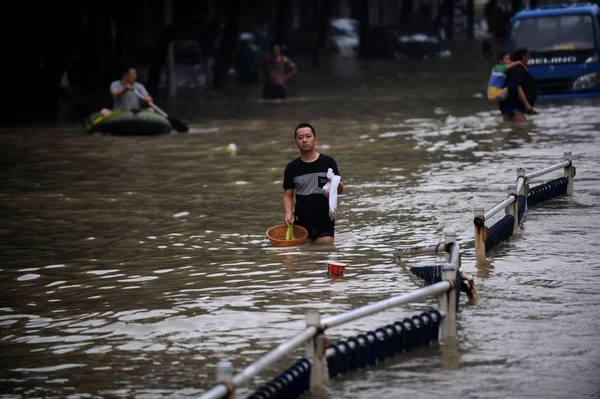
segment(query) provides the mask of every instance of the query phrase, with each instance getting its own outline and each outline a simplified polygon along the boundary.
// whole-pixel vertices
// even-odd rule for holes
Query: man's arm
[[[111,91],[113,98],[117,99],[118,98],[119,98],[127,92],[132,89],[132,86],[129,84],[124,84],[122,89],[118,89],[118,86],[111,86]]]
[[[284,82],[287,82],[291,77],[292,76],[296,73],[297,73],[297,67],[295,66],[293,66],[290,72],[284,76]]]
[[[284,190],[283,198],[282,198],[285,215],[284,220],[284,222],[286,226],[292,224],[293,224],[292,213],[293,213],[292,208],[293,210],[293,199],[294,189],[288,189]]]
[[[506,65],[508,69],[509,69],[515,66],[520,65],[525,67],[525,65],[520,61],[516,61],[514,62],[510,62],[507,64]]]
[[[137,87],[137,92],[141,95],[145,102],[146,101],[148,103],[152,102],[153,99],[152,98],[149,94],[145,87],[145,86],[140,83],[135,83],[136,89]]]
[[[340,181],[338,185],[338,187],[337,191],[338,195],[343,193],[344,190],[344,186],[342,181]]]
[[[290,60],[286,57],[285,59],[285,63],[288,68],[290,68],[290,71],[286,74],[284,76],[284,83],[288,81],[298,70],[295,64]]]
[[[524,106],[525,111],[530,112],[532,109],[521,86],[518,86],[518,95],[520,100]]]

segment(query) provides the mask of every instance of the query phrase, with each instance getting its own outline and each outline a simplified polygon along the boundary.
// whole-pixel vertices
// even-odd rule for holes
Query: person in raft
[[[101,115],[107,115],[114,111],[121,110],[139,110],[141,107],[141,98],[135,93],[138,93],[142,96],[144,101],[148,103],[152,102],[152,98],[142,83],[136,82],[137,78],[137,72],[135,68],[131,66],[127,66],[122,72],[122,76],[120,80],[116,80],[111,83],[110,88],[113,99],[113,108],[110,110],[105,108],[101,110]],[[155,111],[151,108],[148,108],[149,111]]]
[[[506,74],[508,69],[518,65],[526,67],[521,61],[512,62],[510,58],[510,54],[506,52],[500,52],[497,57],[497,63],[492,70],[488,84],[487,95],[489,100],[493,100],[500,101],[506,99],[508,95],[508,89],[506,86]]]
[[[263,92],[263,99],[285,99],[287,90],[286,85],[287,81],[297,72],[297,67],[290,59],[282,55],[279,44],[273,43],[271,46],[271,55],[267,57],[264,62],[264,68],[266,81]]]
[[[329,201],[322,189],[328,183],[327,172],[328,168],[332,169],[335,175],[339,175],[338,167],[334,159],[327,155],[316,152],[315,147],[318,141],[315,129],[308,123],[300,123],[294,131],[294,136],[296,145],[300,151],[300,156],[287,164],[284,173],[283,190],[283,205],[285,214],[284,221],[285,225],[296,224],[307,229],[308,233],[307,242],[334,242],[334,236],[335,222],[329,218]],[[343,183],[339,182],[337,193],[342,194],[344,188]],[[292,218],[292,211],[294,192],[296,196],[296,203]]]

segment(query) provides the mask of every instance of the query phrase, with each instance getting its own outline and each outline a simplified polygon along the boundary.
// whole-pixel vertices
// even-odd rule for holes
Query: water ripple
[[[436,108],[409,88],[397,95],[396,71],[390,85],[355,88],[357,99],[316,92],[302,101],[278,104],[249,103],[258,113],[251,118],[214,120],[192,130],[198,134],[150,138],[101,137],[38,133],[32,141],[27,134],[2,134],[1,216],[2,264],[0,271],[0,345],[3,355],[0,377],[6,394],[21,397],[193,397],[212,384],[215,363],[226,357],[239,369],[303,327],[305,311],[316,308],[327,316],[423,286],[408,270],[409,266],[439,264],[444,260],[429,255],[395,262],[392,255],[397,248],[423,243],[438,244],[446,227],[455,229],[463,250],[463,269],[474,275],[482,299],[477,306],[461,306],[457,343],[427,348],[352,379],[330,382],[330,397],[421,395],[434,398],[442,391],[453,397],[558,396],[592,396],[599,356],[597,336],[600,298],[595,283],[600,276],[599,168],[600,122],[597,104],[539,103],[540,114],[524,127],[499,123],[499,113],[483,100],[455,99],[462,88],[436,90]],[[323,151],[336,157],[347,191],[340,197],[335,244],[273,249],[263,233],[282,219],[280,184],[284,165],[298,154],[287,133],[304,115],[315,115]],[[475,268],[472,218],[475,205],[490,207],[505,196],[507,184],[515,182],[517,166],[532,170],[560,160],[564,150],[575,153],[575,194],[529,211],[518,237],[491,253],[489,265]],[[329,339],[360,333],[437,305],[433,298],[332,329]],[[326,263],[333,258],[348,265],[343,279],[328,276]],[[223,150],[229,142],[235,142],[241,151],[233,158]],[[455,382],[468,380],[485,390],[475,392]],[[276,374],[279,363],[259,378]],[[302,354],[301,348],[285,361]]]

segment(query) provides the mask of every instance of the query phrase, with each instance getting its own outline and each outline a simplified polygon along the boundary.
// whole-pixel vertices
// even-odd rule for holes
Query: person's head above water
[[[316,132],[314,128],[311,124],[305,122],[301,122],[303,123],[298,124],[294,131],[294,137],[296,138],[300,129],[302,129],[309,128],[312,133],[312,135],[316,137]]]
[[[136,81],[137,77],[137,72],[134,66],[130,65],[126,65],[122,70],[122,80],[126,83],[132,84]]]
[[[509,63],[510,63],[510,57],[509,53],[503,51],[499,53],[497,57],[497,63],[500,64],[505,65]]]
[[[527,48],[523,47],[518,49],[511,54],[511,61],[520,61],[526,64],[529,59],[529,52]]]
[[[281,51],[279,43],[275,42],[274,41],[271,45],[271,55],[275,58],[279,57],[281,55]]]
[[[295,142],[299,150],[303,153],[312,153],[318,141],[315,130],[311,124],[307,123],[300,123],[294,131]]]

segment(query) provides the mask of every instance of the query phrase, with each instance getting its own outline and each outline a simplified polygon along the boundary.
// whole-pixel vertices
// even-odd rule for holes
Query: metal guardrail
[[[548,174],[554,171],[564,169],[564,178],[559,180],[566,185],[564,194],[571,195],[573,191],[573,179],[576,173],[576,169],[572,163],[572,156],[571,152],[564,152],[564,161],[527,174],[523,168],[517,168],[517,179],[516,184],[512,184],[508,186],[508,193],[507,197],[486,211],[480,206],[474,208],[475,251],[478,264],[486,261],[486,247],[489,249],[492,245],[486,245],[489,235],[491,229],[497,227],[492,233],[500,235],[499,242],[517,233],[523,215],[527,207],[527,200],[530,193],[529,183],[531,179]],[[504,209],[506,216],[494,226],[487,231],[484,222]],[[520,204],[519,198],[523,199]]]
[[[394,252],[394,256],[397,258],[402,258],[403,256],[414,255],[432,254],[437,255],[445,252],[446,250],[445,243],[441,242],[437,245],[425,246],[418,246],[400,249],[399,249]]]
[[[311,389],[321,386],[328,378],[326,362],[327,357],[333,355],[326,347],[327,339],[325,335],[326,330],[379,312],[434,296],[438,296],[438,309],[442,317],[440,334],[442,338],[452,337],[456,335],[456,302],[455,279],[460,260],[460,248],[456,241],[456,235],[452,230],[445,233],[446,262],[442,268],[442,281],[411,292],[386,299],[340,314],[322,318],[318,311],[307,311],[306,316],[306,328],[292,338],[282,343],[274,349],[263,356],[239,373],[234,375],[232,365],[227,362],[220,362],[217,366],[217,384],[211,389],[203,394],[199,399],[209,399],[232,398],[237,388],[244,385],[266,368],[302,344],[306,344],[306,357],[311,363],[310,385]],[[421,249],[413,248],[417,253],[435,253],[438,246]]]
[[[309,372],[311,390],[322,385],[328,379],[327,366],[327,358],[335,355],[335,349],[327,347],[326,330],[385,310],[433,296],[437,296],[439,313],[442,318],[440,326],[442,338],[454,337],[456,333],[456,321],[457,299],[455,283],[458,269],[460,265],[460,250],[454,231],[445,231],[445,241],[436,245],[411,247],[397,250],[393,254],[398,258],[412,255],[445,254],[446,262],[441,267],[440,281],[409,293],[393,297],[340,314],[321,319],[319,311],[307,311],[306,316],[306,328],[293,337],[282,343],[234,376],[232,363],[220,362],[217,366],[216,385],[202,395],[199,399],[208,399],[233,398],[237,388],[244,385],[268,367],[301,345],[306,344],[306,358],[310,364]],[[519,224],[528,202],[527,197],[530,193],[529,183],[531,179],[547,174],[560,169],[564,169],[564,178],[559,179],[563,185],[564,193],[570,195],[573,190],[573,178],[576,173],[570,152],[564,152],[564,161],[527,174],[523,168],[518,168],[516,184],[509,185],[507,197],[486,211],[483,207],[476,207],[474,213],[476,258],[479,263],[485,260],[487,233],[485,221],[505,209],[506,216],[489,230],[498,227],[505,234],[511,235],[517,233]],[[348,342],[349,348],[353,349],[354,343]],[[472,297],[476,295],[472,286]]]

